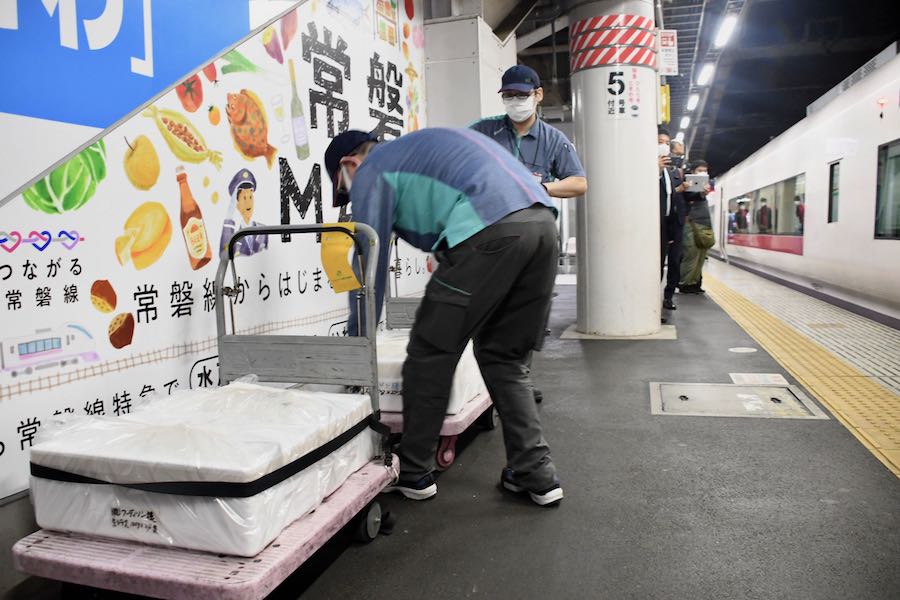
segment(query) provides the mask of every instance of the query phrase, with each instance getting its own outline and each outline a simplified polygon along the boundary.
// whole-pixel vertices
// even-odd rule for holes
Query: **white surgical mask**
[[[658,153],[660,157],[666,157],[670,155],[670,145],[666,143],[660,143],[658,146]]]
[[[352,186],[352,179],[349,174],[346,165],[342,165],[340,166],[342,177],[342,184],[348,193]]]
[[[506,109],[507,114],[512,121],[518,123],[526,121],[535,113],[536,107],[536,101],[533,95],[523,99],[513,98],[506,98],[502,99],[504,105]]]

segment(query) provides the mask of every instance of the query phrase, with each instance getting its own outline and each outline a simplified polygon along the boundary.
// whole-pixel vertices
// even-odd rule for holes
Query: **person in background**
[[[562,132],[539,118],[537,108],[543,99],[543,90],[538,74],[528,66],[519,65],[509,68],[503,75],[499,92],[507,114],[481,119],[469,127],[493,139],[509,151],[530,171],[537,182],[541,184],[549,195],[558,198],[569,198],[581,196],[587,191],[587,181],[584,170],[573,145]]]
[[[767,204],[767,198],[760,198],[761,206],[756,212],[754,221],[757,227],[758,233],[765,234],[771,233],[774,220],[772,210]]]
[[[797,220],[797,225],[796,230],[798,234],[802,235],[804,226],[805,206],[803,200],[799,195],[795,195],[794,200],[795,209],[795,213]]]
[[[501,421],[506,451],[506,466],[501,473],[501,487],[515,493],[525,493],[539,506],[558,503],[564,497],[523,365],[527,353],[540,345],[557,269],[558,237],[554,203],[527,169],[499,146],[470,129],[422,129],[381,145],[368,133],[350,130],[335,137],[325,152],[325,165],[334,186],[336,207],[350,202],[354,220],[374,227],[382,241],[376,271],[376,316],[384,296],[391,231],[418,249],[435,254],[439,264],[430,279],[410,333],[402,385],[404,430],[399,449],[400,479],[385,491],[396,491],[411,499],[424,500],[438,493],[433,474],[440,430],[445,417],[453,375],[460,357],[470,338],[474,341],[475,356]],[[351,298],[348,334],[356,335],[356,304]]]
[[[671,144],[671,157],[672,161],[671,166],[679,170],[679,174],[682,180],[684,180],[685,166],[685,148],[683,143],[675,139]]]
[[[737,233],[748,233],[750,221],[749,210],[746,202],[740,202],[736,216],[736,229]]]
[[[543,186],[548,195],[559,198],[571,198],[583,195],[588,188],[584,169],[572,144],[562,132],[540,119],[536,109],[544,97],[539,75],[528,66],[518,65],[507,69],[502,78],[500,92],[507,114],[483,119],[471,124],[470,128],[483,134],[499,143],[505,148],[531,172],[535,180]],[[535,387],[533,393],[536,402],[541,402],[544,394]],[[530,375],[531,359],[530,353],[523,367]]]
[[[707,257],[708,250],[714,245],[715,241],[707,197],[712,189],[708,183],[704,190],[699,192],[684,191],[684,196],[687,212],[686,220],[683,232],[683,254],[680,270],[680,278],[679,289],[681,293],[694,294],[706,292],[702,289],[702,270]],[[701,160],[694,163],[689,171],[693,174],[708,174],[708,164]]]
[[[660,208],[661,279],[665,271],[666,283],[664,293],[663,308],[669,310],[677,310],[673,299],[680,277],[682,231],[684,226],[685,211],[682,193],[684,186],[679,170],[671,166],[670,147],[671,141],[669,131],[662,127],[658,128],[658,155]]]

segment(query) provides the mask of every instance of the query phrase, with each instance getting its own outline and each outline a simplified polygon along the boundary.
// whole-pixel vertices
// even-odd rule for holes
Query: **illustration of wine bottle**
[[[180,220],[183,235],[192,270],[199,270],[211,260],[211,250],[201,211],[191,192],[183,166],[178,166],[176,170],[176,178],[179,184],[181,197]]]
[[[292,86],[291,115],[293,128],[294,142],[298,158],[303,160],[310,156],[309,137],[305,118],[301,101],[297,92],[295,72],[293,60],[288,59],[290,75]]]

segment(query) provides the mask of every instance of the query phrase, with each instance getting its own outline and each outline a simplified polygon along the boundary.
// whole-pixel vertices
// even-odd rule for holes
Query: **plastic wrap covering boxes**
[[[381,392],[380,409],[386,412],[403,412],[402,390],[402,369],[406,356],[406,348],[409,341],[409,330],[388,330],[379,333],[377,337],[379,383]],[[451,388],[450,399],[447,410],[447,415],[457,415],[467,402],[482,394],[488,394],[474,355],[472,342],[470,341],[463,353],[457,366]]]
[[[32,449],[32,492],[37,520],[40,527],[241,556],[255,556],[292,522],[313,510],[351,475],[369,462],[379,451],[379,436],[366,425],[372,412],[369,396],[279,389],[246,383],[233,383],[222,388],[186,391],[154,400],[121,417],[74,418],[51,430]]]

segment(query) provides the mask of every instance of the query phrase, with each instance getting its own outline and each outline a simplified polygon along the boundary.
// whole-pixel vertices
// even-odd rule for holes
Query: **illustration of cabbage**
[[[23,196],[27,205],[35,210],[50,214],[58,214],[79,209],[94,195],[97,185],[106,177],[106,150],[104,142],[100,140],[87,148],[64,164],[57,168],[24,192]]]

